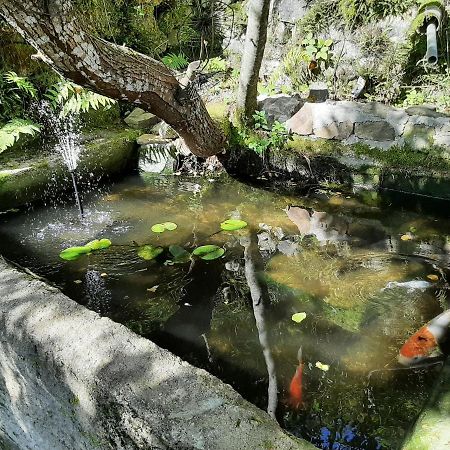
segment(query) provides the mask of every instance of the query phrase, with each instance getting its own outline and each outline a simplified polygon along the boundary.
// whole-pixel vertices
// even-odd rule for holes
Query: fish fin
[[[302,346],[300,346],[298,350],[297,357],[299,363],[302,363],[303,362],[302,355]]]

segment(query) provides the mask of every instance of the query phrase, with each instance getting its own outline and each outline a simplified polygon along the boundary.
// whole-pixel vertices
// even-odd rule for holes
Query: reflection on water
[[[400,207],[386,208],[386,199],[375,192],[348,196],[319,191],[305,198],[252,188],[225,177],[214,180],[146,176],[129,179],[86,200],[86,219],[80,224],[74,205],[30,211],[26,214],[3,216],[0,223],[1,253],[56,283],[72,298],[103,315],[108,316],[230,383],[245,397],[273,415],[284,428],[324,449],[363,449],[398,448],[431,391],[439,366],[410,370],[394,370],[399,348],[418,328],[447,307],[447,275],[449,222],[440,208],[438,220],[432,211],[420,214]],[[216,244],[227,250],[223,258],[213,261],[194,260],[183,264],[169,264],[168,246],[176,244],[190,251],[201,244]],[[113,246],[68,263],[57,257],[62,248],[82,244],[99,237],[111,238]],[[298,347],[303,349],[302,405],[289,406],[289,385],[298,365]],[[166,249],[155,261],[144,261],[138,257],[136,246],[149,243]],[[245,219],[250,227],[236,232],[220,232],[219,223],[231,217]],[[156,235],[149,230],[152,224],[168,221],[177,223],[177,230]],[[306,312],[306,319],[297,324],[290,318],[295,313]],[[317,362],[330,366],[328,371],[319,370]]]

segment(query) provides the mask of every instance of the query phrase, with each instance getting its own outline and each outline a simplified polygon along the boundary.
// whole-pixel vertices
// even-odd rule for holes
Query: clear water
[[[441,367],[435,366],[411,370],[385,370],[398,367],[395,359],[402,344],[417,328],[448,307],[446,277],[448,261],[445,235],[450,234],[447,205],[427,201],[405,208],[407,198],[383,197],[373,191],[355,195],[318,191],[306,197],[271,192],[246,185],[226,177],[215,179],[141,176],[135,176],[85,198],[86,220],[81,224],[74,205],[39,208],[15,215],[0,216],[0,253],[58,284],[64,292],[82,304],[125,325],[234,386],[247,399],[264,409],[268,409],[268,363],[272,376],[272,406],[282,427],[324,449],[398,449],[428,397]],[[166,266],[167,252],[154,261],[140,260],[135,246],[146,243],[164,246],[178,244],[190,250],[202,244],[217,244],[227,249],[223,259]],[[70,262],[59,259],[61,249],[103,237],[111,239],[114,246]],[[304,364],[302,407],[290,407],[289,385],[298,365],[297,354],[301,346]],[[219,223],[232,216],[247,220],[249,228],[236,232],[219,232]],[[247,279],[253,275],[263,292],[263,301],[253,306]],[[167,221],[178,223],[178,230],[157,235],[149,230],[153,224]],[[427,289],[415,289],[396,284],[420,279],[431,283]],[[298,325],[290,317],[297,312],[306,312],[306,319]],[[326,372],[316,367],[317,361],[330,366]],[[244,243],[253,242],[244,261]],[[427,278],[430,273],[439,276],[436,283]],[[413,240],[400,239],[410,231]]]

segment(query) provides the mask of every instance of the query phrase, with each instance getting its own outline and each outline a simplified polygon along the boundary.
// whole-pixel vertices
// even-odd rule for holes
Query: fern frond
[[[10,121],[2,127],[0,129],[0,153],[13,145],[18,139],[21,134],[27,134],[33,136],[40,131],[40,125],[37,124],[29,120],[15,118]]]

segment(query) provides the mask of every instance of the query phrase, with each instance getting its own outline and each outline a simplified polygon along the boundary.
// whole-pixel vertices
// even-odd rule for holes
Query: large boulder
[[[258,108],[266,113],[269,124],[271,124],[275,121],[284,122],[294,115],[304,104],[304,100],[297,94],[293,95],[281,94],[270,96],[264,95],[258,96]]]
[[[147,112],[140,108],[134,108],[128,116],[124,120],[127,125],[131,128],[136,129],[145,129],[150,128],[160,122],[160,119],[151,113]]]

